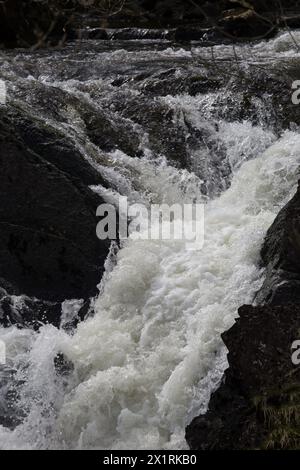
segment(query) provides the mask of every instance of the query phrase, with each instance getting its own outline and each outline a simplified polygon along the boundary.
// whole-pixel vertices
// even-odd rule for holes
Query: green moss
[[[285,449],[292,450],[299,449],[300,437],[300,429],[286,426],[287,427],[279,427],[270,432],[263,444],[262,449],[268,450],[273,449]]]

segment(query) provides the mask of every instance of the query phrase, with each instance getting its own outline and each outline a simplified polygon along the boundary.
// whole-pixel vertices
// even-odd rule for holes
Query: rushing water
[[[261,98],[252,97],[250,117],[242,120],[237,114],[242,108],[243,92],[234,85],[238,79],[229,76],[232,62],[239,56],[243,70],[266,66],[274,70],[297,63],[298,55],[290,35],[285,33],[272,41],[236,48],[234,55],[230,46],[216,46],[214,53],[227,79],[213,89],[191,91],[185,84],[191,76],[207,78],[211,51],[195,45],[191,48],[182,48],[164,41],[110,42],[87,41],[55,51],[6,53],[2,57],[1,77],[8,83],[9,105],[18,107],[66,135],[87,160],[109,181],[111,190],[98,186],[92,189],[111,202],[117,202],[119,195],[127,195],[130,202],[159,203],[205,202],[205,244],[201,251],[188,251],[183,241],[146,241],[129,239],[119,251],[112,250],[98,298],[94,300],[94,313],[71,334],[46,324],[37,333],[29,329],[0,328],[0,338],[7,344],[7,366],[2,371],[1,406],[5,407],[7,385],[12,379],[18,392],[14,411],[22,410],[24,417],[15,429],[0,427],[0,448],[102,448],[106,449],[147,448],[185,448],[184,429],[194,416],[205,411],[211,393],[217,386],[227,364],[225,351],[220,334],[234,323],[239,305],[252,301],[263,280],[263,271],[259,266],[259,253],[264,235],[282,206],[291,198],[296,186],[300,161],[300,134],[294,129],[279,133],[274,122],[270,100],[272,89]],[[97,142],[90,136],[85,117],[87,113],[106,123],[102,130],[108,137]],[[58,376],[53,359],[61,352],[73,364],[68,374]],[[63,305],[64,319],[78,310],[78,299]],[[23,298],[15,298],[16,309]]]

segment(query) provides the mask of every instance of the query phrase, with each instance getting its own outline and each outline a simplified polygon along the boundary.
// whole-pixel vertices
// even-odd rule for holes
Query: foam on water
[[[0,329],[0,336],[7,344],[8,366],[17,370],[16,380],[25,382],[20,388],[20,406],[28,410],[28,416],[13,432],[0,427],[1,448],[8,448],[184,448],[184,427],[192,417],[205,410],[211,392],[216,386],[226,366],[226,357],[220,334],[233,324],[239,306],[252,300],[263,279],[263,273],[258,266],[260,247],[265,233],[279,210],[293,194],[297,183],[300,160],[300,135],[287,131],[282,137],[256,158],[237,166],[230,188],[218,198],[207,203],[205,214],[205,245],[201,251],[188,251],[183,241],[146,241],[129,239],[117,255],[117,263],[114,269],[108,271],[102,293],[95,303],[95,316],[81,323],[73,337],[50,326],[44,326],[39,333],[14,328]],[[54,359],[60,351],[73,363],[74,370],[67,379],[55,372]],[[145,164],[145,173],[139,173],[138,179],[144,187],[161,187],[165,182],[166,173],[157,171],[155,183],[149,179],[148,160]],[[266,142],[270,137],[266,131]]]
[[[220,99],[223,106],[231,96],[222,90],[221,92],[210,93],[193,96],[187,95],[167,96],[160,99],[171,109],[174,110],[174,119],[177,125],[185,128],[187,122],[194,128],[206,131],[209,141],[215,141],[218,148],[224,148],[231,170],[234,171],[247,159],[251,159],[255,158],[265,150],[276,138],[273,132],[264,128],[263,123],[259,126],[254,125],[250,122],[245,120],[242,122],[239,121],[231,122],[219,118],[216,110],[220,111]],[[260,102],[257,106],[256,111],[261,114],[267,112]],[[199,154],[194,159],[195,164],[199,164]],[[200,159],[202,167],[205,163]],[[239,96],[235,96],[235,100],[238,100]]]
[[[275,38],[247,44],[235,45],[234,50],[231,44],[225,45],[224,44],[213,46],[214,52],[213,60],[226,60],[230,58],[239,61],[265,61],[270,63],[274,59],[295,58],[299,58],[300,30],[288,31],[280,31]],[[212,61],[212,54],[210,48],[201,48],[196,43],[191,53],[196,57],[200,56],[210,58]]]

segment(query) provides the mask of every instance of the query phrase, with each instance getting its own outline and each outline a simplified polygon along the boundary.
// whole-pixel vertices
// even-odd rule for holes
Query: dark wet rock
[[[24,410],[21,410],[18,404],[20,389],[22,382],[16,378],[16,370],[6,366],[0,365],[0,425],[6,428],[13,429],[21,423],[25,416]]]
[[[54,122],[63,124],[67,123],[72,128],[74,117],[77,121],[77,127],[81,128],[90,141],[102,150],[107,152],[119,149],[131,156],[136,156],[139,152],[140,136],[134,125],[121,115],[117,115],[108,109],[99,106],[91,100],[86,100],[59,88],[53,87],[40,83],[35,82],[28,91],[28,85],[22,89],[22,97],[30,95],[31,115],[27,109],[25,115],[13,114],[13,119],[18,121],[18,130],[28,145],[33,145],[45,156],[57,165],[64,165],[64,169],[80,179],[86,184],[101,184],[107,187],[107,182],[87,163],[79,152],[74,152],[73,145],[66,143],[65,132],[63,128],[54,133],[47,121],[52,118]],[[53,132],[48,143],[43,142],[45,132]],[[37,126],[32,117],[38,114],[41,118]],[[63,150],[64,158],[59,157]],[[86,137],[82,136],[83,144]],[[66,169],[65,165],[70,165]],[[63,145],[64,149],[60,150]]]
[[[0,288],[0,324],[5,327],[8,327],[12,325],[31,328],[37,330],[44,324],[50,323],[59,328],[61,317],[61,303],[41,300],[27,297],[23,295],[20,296],[8,293],[5,289]]]
[[[261,252],[262,260],[267,269],[266,279],[262,288],[257,295],[257,301],[275,304],[285,304],[287,301],[300,304],[300,200],[300,186],[293,198],[278,215],[268,232]]]
[[[183,26],[178,28],[177,27],[175,34],[175,40],[180,41],[197,41],[201,40],[206,32],[207,31],[202,28],[190,26]]]
[[[94,314],[93,305],[93,300],[95,299],[89,299],[85,301],[82,306],[78,312],[77,316],[75,319],[75,323],[73,320],[72,325],[68,325],[69,328],[72,327],[76,326],[76,323],[86,320],[89,316]]]
[[[217,90],[221,84],[221,80],[209,77],[199,74],[188,74],[183,76],[176,73],[176,68],[171,68],[171,69],[160,72],[151,76],[142,77],[136,77],[136,81],[141,81],[142,83],[141,87],[143,93],[164,96],[171,95],[173,96],[185,93],[194,96],[200,93],[203,94]]]
[[[17,134],[22,140],[27,147],[40,155],[44,161],[52,165],[67,176],[71,178],[74,183],[80,188],[84,185],[93,185],[100,184],[105,187],[109,185],[102,177],[91,165],[75,147],[73,142],[67,138],[62,130],[55,130],[49,125],[43,121],[35,120],[31,117],[23,114],[14,112],[9,115],[13,121],[13,126],[15,126]]]
[[[138,156],[140,153],[139,149],[140,145],[140,135],[131,123],[125,119],[114,115],[108,111],[87,109],[82,111],[82,117],[85,123],[87,135],[92,142],[103,151],[109,152],[118,149],[130,156]]]
[[[268,231],[265,240],[261,253],[264,264],[268,265],[277,270],[279,269],[299,274],[300,272],[300,186],[298,186],[297,192],[293,198],[278,215],[272,226]]]
[[[124,102],[120,101],[115,103],[115,110],[134,123],[142,128],[147,138],[147,146],[155,158],[164,156],[170,164],[178,168],[188,169],[198,175],[203,182],[201,188],[204,194],[209,195],[215,194],[215,191],[226,188],[229,183],[231,172],[230,166],[226,158],[225,148],[220,145],[216,136],[217,130],[217,124],[208,126],[204,119],[202,124],[195,125],[184,111],[179,113],[176,108],[172,109],[164,100],[156,99],[157,93],[166,94],[170,91],[170,95],[178,93],[214,90],[218,86],[219,81],[200,76],[180,77],[178,80],[174,68],[146,78],[136,78],[138,87],[144,93]],[[149,100],[149,94],[151,99],[153,93],[154,99]]]
[[[223,340],[229,351],[228,358],[231,374],[238,386],[241,393],[246,397],[254,397],[258,394],[266,396],[273,391],[285,390],[288,385],[300,380],[300,369],[294,366],[291,359],[291,351],[292,343],[298,338],[300,322],[300,307],[287,304],[283,306],[271,305],[255,306],[244,306],[239,309],[239,317],[233,327],[222,336]]]
[[[94,40],[106,40],[110,39],[108,34],[106,30],[102,28],[87,28],[87,29],[80,31],[77,32],[77,38],[87,39]]]
[[[239,67],[231,63],[229,68],[234,68],[232,82],[231,80],[230,88],[232,95],[220,95],[217,99],[215,107],[217,111],[217,116],[231,122],[248,120],[254,125],[262,126],[267,129],[272,130],[276,135],[280,136],[285,129],[293,129],[300,124],[300,106],[294,105],[291,99],[292,82],[297,79],[297,70],[291,66],[284,71],[279,73],[278,68],[270,65],[268,70],[264,67],[255,67],[251,70],[246,71]],[[216,84],[216,89],[222,84],[222,80],[228,76],[229,72],[228,64],[218,68],[218,81],[219,85]],[[209,77],[208,84],[213,83],[212,78]],[[201,86],[201,81],[195,84]],[[205,85],[205,78],[203,82]]]
[[[142,95],[123,104],[119,102],[120,110],[122,109],[124,115],[137,125],[141,126],[148,137],[149,141],[149,147],[155,156],[164,156],[174,164],[180,167],[186,167],[188,157],[186,145],[186,134],[183,128],[181,131],[173,120],[174,114],[168,107],[158,101],[154,100],[150,101]],[[116,109],[118,110],[118,103],[116,103]],[[147,108],[147,113],[144,112]]]
[[[186,437],[191,449],[207,450],[216,449],[221,450],[299,448],[300,442],[299,435],[300,425],[298,412],[300,400],[300,368],[292,363],[292,343],[299,338],[300,324],[300,306],[291,304],[278,306],[244,306],[239,311],[239,318],[231,329],[221,336],[229,351],[228,357],[229,365],[220,388],[212,395],[207,413],[194,419],[186,431]]]
[[[241,435],[245,436],[247,432],[247,442],[248,448],[253,449],[258,447],[257,442],[260,438],[257,434],[256,419],[254,407],[250,407],[248,402],[236,389],[232,388],[228,385],[229,379],[226,379],[226,385],[222,384],[216,393],[212,395],[210,402],[210,407],[206,414],[195,418],[186,429],[186,439],[191,450],[223,450],[244,449],[243,444],[240,440]],[[249,437],[248,431],[252,427],[253,431]]]
[[[74,370],[74,366],[71,361],[68,360],[66,356],[62,353],[59,353],[55,356],[54,361],[54,365],[57,375],[64,377],[68,376]]]
[[[57,325],[60,312],[60,303],[66,299],[82,298],[87,299],[97,293],[97,285],[101,278],[110,243],[98,240],[96,236],[96,209],[103,201],[88,188],[88,184],[99,184],[103,182],[99,174],[85,162],[83,157],[69,142],[50,128],[39,126],[39,122],[29,122],[25,116],[23,121],[2,113],[0,123],[0,159],[1,163],[0,186],[1,197],[0,218],[0,254],[1,278],[5,279],[7,294],[12,295],[24,295],[38,299],[31,314],[32,301],[25,301],[24,317],[30,321],[52,321]],[[10,310],[10,302],[7,298],[2,304],[4,322],[20,322]]]

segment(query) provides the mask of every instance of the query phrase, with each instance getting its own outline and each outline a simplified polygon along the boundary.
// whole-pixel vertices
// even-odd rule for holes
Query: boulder
[[[257,302],[266,302],[274,304],[285,304],[289,302],[300,304],[300,205],[300,185],[297,191],[293,198],[278,215],[270,229],[268,231],[261,252],[263,265],[267,268],[267,275],[263,287],[257,295]]]
[[[0,210],[0,278],[0,285],[5,291],[1,302],[3,322],[20,323],[20,318],[11,312],[9,295],[26,296],[39,301],[25,300],[24,319],[28,314],[28,305],[35,305],[33,317],[38,321],[49,321],[58,324],[59,318],[58,304],[67,299],[87,299],[97,293],[97,286],[103,273],[105,260],[109,250],[110,241],[100,241],[96,235],[96,209],[103,201],[88,188],[89,184],[105,184],[101,177],[89,164],[71,142],[57,131],[21,114],[1,111],[0,116],[0,163],[1,167],[0,182],[1,205]]]

